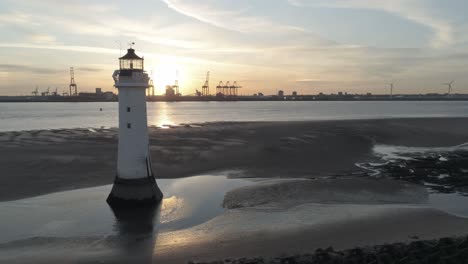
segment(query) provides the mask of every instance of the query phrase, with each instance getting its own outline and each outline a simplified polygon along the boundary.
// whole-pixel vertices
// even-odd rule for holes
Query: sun
[[[148,70],[152,72],[151,77],[153,80],[156,90],[156,94],[164,94],[166,85],[174,85],[176,78],[180,82],[183,77],[183,67],[170,58],[165,58],[160,60]]]

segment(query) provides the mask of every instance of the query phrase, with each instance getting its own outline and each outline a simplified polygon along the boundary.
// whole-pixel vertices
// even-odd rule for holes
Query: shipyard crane
[[[444,83],[442,84],[448,86],[448,91],[447,96],[450,96],[452,91],[452,86],[455,81],[453,79],[452,81],[448,83]]]
[[[38,86],[36,86],[35,90],[33,90],[32,94],[35,96],[37,96],[39,92],[38,91]]]
[[[70,96],[74,95],[74,96],[78,95],[77,90],[77,84],[75,83],[74,74],[74,68],[72,67],[70,67],[70,79],[69,90],[69,94]],[[74,90],[73,92],[72,94],[72,90]]]
[[[209,91],[209,78],[210,72],[208,71],[206,75],[206,80],[203,86],[202,87],[202,96],[209,96],[210,92]]]

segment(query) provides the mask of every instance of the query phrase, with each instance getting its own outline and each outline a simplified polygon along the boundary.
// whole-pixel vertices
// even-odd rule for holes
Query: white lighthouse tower
[[[147,122],[146,97],[146,90],[149,86],[149,79],[148,75],[144,70],[144,59],[136,55],[134,48],[129,48],[127,54],[120,58],[120,69],[115,71],[113,75],[115,86],[118,90],[119,106],[119,127],[118,150],[118,158],[117,173],[112,190],[106,201],[112,206],[120,206],[151,205],[160,202],[163,196],[155,180],[152,168],[150,155]]]

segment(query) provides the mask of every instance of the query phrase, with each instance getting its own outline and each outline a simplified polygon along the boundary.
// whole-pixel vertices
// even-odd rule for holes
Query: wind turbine
[[[394,83],[392,82],[393,83],[388,83],[388,84],[390,87],[390,99],[394,98],[393,97],[393,95]]]
[[[452,82],[447,83],[443,83],[443,85],[447,85],[448,87],[448,91],[447,96],[449,97],[452,91],[452,85],[454,82],[454,80],[450,81]]]

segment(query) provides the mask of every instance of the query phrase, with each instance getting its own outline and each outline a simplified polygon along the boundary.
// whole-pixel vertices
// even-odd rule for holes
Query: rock
[[[444,263],[448,264],[455,263],[468,263],[468,237],[462,237],[458,238],[442,238],[438,240],[415,241],[408,244],[399,243],[389,244],[371,247],[357,248],[341,251],[335,251],[331,246],[326,249],[319,248],[312,254],[285,256],[274,258],[242,258],[235,260],[227,259],[223,261],[218,261],[201,263],[189,262],[189,264],[219,264],[223,263],[242,264],[304,264],[355,264],[370,263],[383,264],[392,263],[407,264],[430,263]]]

